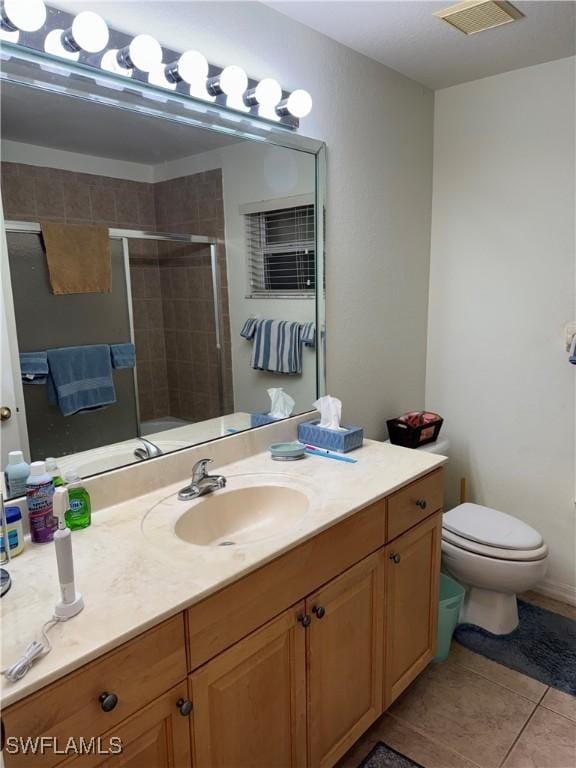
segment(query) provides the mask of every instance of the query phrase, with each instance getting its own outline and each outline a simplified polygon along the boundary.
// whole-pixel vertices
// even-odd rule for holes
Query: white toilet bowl
[[[545,576],[548,564],[548,549],[539,533],[523,522],[507,514],[479,505],[467,503],[447,512],[443,519],[442,544],[442,560],[445,570],[466,587],[467,591],[460,616],[460,621],[477,625],[494,634],[507,634],[518,626],[518,616],[516,595],[533,587]]]

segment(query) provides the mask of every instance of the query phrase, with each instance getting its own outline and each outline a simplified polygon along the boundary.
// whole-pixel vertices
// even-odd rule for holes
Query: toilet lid
[[[541,546],[535,549],[527,550],[507,549],[499,547],[493,547],[466,539],[455,534],[443,528],[442,533],[442,544],[443,552],[447,544],[475,555],[480,555],[485,558],[497,560],[526,562],[542,560],[548,556],[548,547],[544,542]]]
[[[443,519],[443,528],[459,537],[495,548],[529,551],[541,547],[544,541],[538,532],[522,521],[512,516],[494,509],[471,503],[464,503],[444,514]]]

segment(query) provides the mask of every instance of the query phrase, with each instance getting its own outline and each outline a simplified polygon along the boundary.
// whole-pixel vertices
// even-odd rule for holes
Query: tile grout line
[[[533,710],[522,727],[509,748],[500,764],[499,768],[503,767],[511,753],[514,748],[530,722],[539,708],[539,704],[536,703]]]
[[[455,660],[452,663],[494,684],[526,700],[533,704],[539,705],[545,695],[550,687],[543,683],[545,690],[536,702],[532,699],[512,688],[498,681],[496,681],[487,675],[477,670],[467,666],[459,661]],[[520,674],[525,674],[497,662],[494,662],[505,669]],[[528,678],[537,682],[541,682],[527,675],[524,675]]]

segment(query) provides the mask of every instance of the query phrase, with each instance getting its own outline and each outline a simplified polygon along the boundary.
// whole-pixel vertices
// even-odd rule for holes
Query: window
[[[254,212],[245,214],[248,263],[251,296],[314,296],[316,284],[314,204],[307,204],[273,210]]]

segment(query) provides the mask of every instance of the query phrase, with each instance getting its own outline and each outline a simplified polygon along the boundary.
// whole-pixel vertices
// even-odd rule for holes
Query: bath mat
[[[572,695],[576,695],[576,621],[518,599],[519,626],[508,635],[494,635],[479,627],[469,624],[462,624],[457,627],[454,637],[461,645],[486,657],[548,685]]]
[[[423,768],[420,764],[415,762],[388,746],[382,742],[378,742],[358,768]]]

